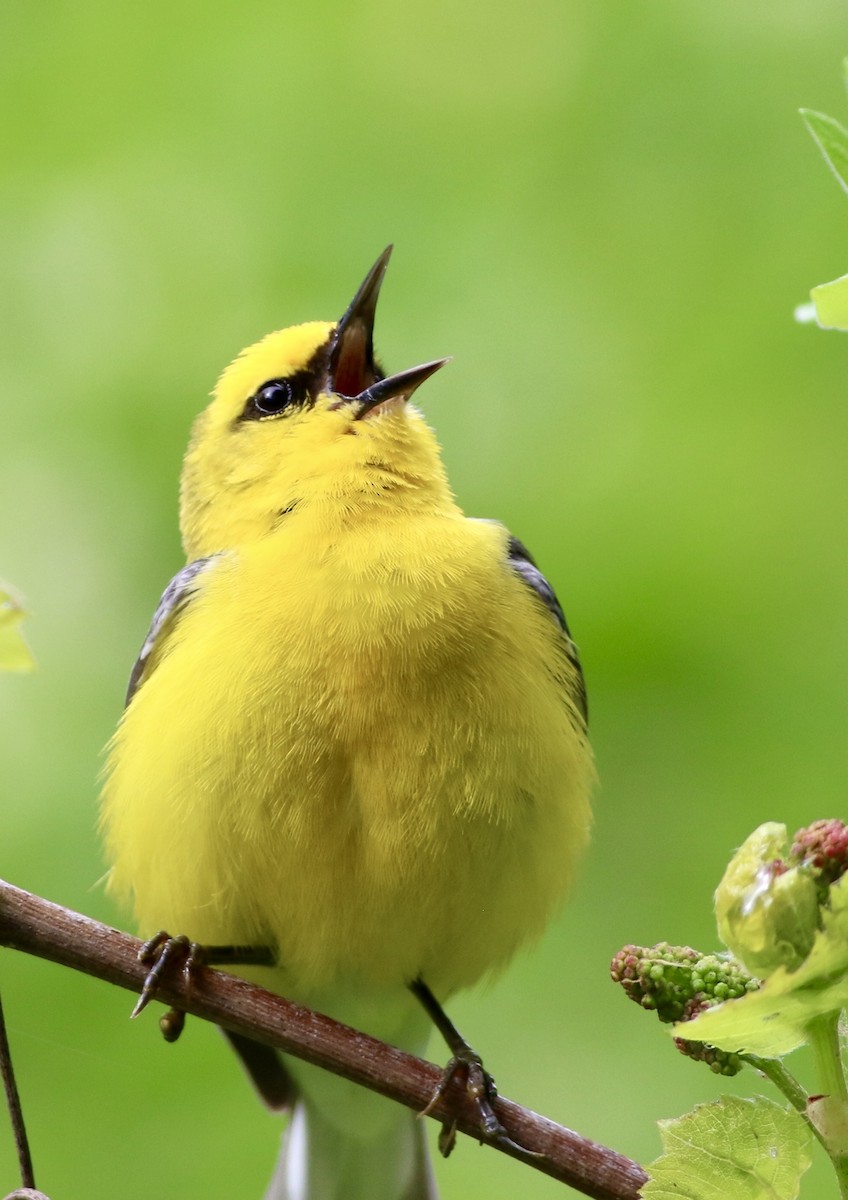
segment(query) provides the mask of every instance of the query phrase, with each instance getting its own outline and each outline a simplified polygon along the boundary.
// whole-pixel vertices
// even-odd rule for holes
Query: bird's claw
[[[144,943],[138,954],[139,961],[145,965],[150,965],[142,990],[131,1014],[133,1019],[143,1011],[154,997],[162,976],[182,959],[182,971],[189,989],[196,973],[204,964],[205,959],[202,947],[197,943],[192,942],[184,935],[173,937],[164,931],[160,932]],[[179,1009],[169,1009],[160,1021],[160,1028],[166,1041],[175,1042],[184,1028],[185,1014]]]
[[[469,1048],[462,1048],[451,1057],[429,1102],[420,1115],[428,1116],[452,1086],[461,1086],[475,1107],[482,1135],[497,1142],[514,1145],[495,1113],[492,1106],[497,1096],[497,1089],[494,1079],[485,1069],[479,1056]],[[457,1120],[444,1121],[438,1141],[439,1149],[443,1157],[448,1157],[456,1143]]]

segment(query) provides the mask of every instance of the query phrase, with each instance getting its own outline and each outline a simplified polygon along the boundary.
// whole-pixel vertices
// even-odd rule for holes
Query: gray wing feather
[[[196,591],[198,577],[220,558],[221,553],[192,561],[175,575],[164,591],[154,614],[150,628],[131,672],[125,701],[127,705],[152,668],[152,656],[161,647],[167,634]]]
[[[571,637],[563,610],[551,585],[539,569],[530,553],[520,540],[510,535],[508,546],[508,560],[511,567],[523,582],[532,589],[555,619],[563,633],[565,644],[565,652],[575,671],[573,693],[573,699],[585,722],[588,722],[588,709],[585,682],[577,648]]]

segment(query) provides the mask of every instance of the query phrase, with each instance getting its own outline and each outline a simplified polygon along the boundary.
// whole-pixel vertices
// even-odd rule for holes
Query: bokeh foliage
[[[379,313],[379,349],[394,369],[447,353],[455,360],[421,396],[443,442],[453,484],[469,513],[503,518],[531,547],[558,588],[584,656],[601,781],[594,846],[572,904],[542,943],[490,989],[456,999],[451,1009],[510,1095],[644,1161],[660,1149],[654,1118],[673,1116],[728,1087],[678,1056],[606,980],[608,958],[624,941],[714,943],[710,896],[733,847],[764,819],[796,826],[845,811],[847,638],[845,340],[791,321],[810,286],[845,269],[846,210],[794,111],[802,104],[845,118],[840,72],[848,28],[841,0],[686,3],[675,0],[534,0],[509,8],[443,0],[406,7],[386,0],[127,5],[6,2],[0,9],[0,108],[5,151],[0,190],[0,571],[26,593],[38,674],[0,679],[1,875],[53,899],[120,923],[97,883],[104,870],[94,831],[99,753],[118,716],[127,672],[162,585],[180,564],[175,484],[189,424],[221,367],[245,342],[293,320],[339,316],[365,269],[390,239],[397,248]],[[155,1179],[173,1196],[261,1196],[276,1152],[277,1123],[261,1111],[213,1031],[195,1024],[177,1049],[159,1044],[152,1019],[129,1026],[129,999],[89,980],[4,953],[0,974],[42,1188],[57,1197],[142,1199]],[[560,1187],[467,1143],[439,1170],[445,1197],[554,1198]],[[0,1192],[14,1185],[12,1149],[0,1126]]]

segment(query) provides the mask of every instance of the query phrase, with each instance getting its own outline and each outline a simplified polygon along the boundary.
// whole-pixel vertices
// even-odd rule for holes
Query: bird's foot
[[[197,973],[206,961],[204,949],[199,943],[192,942],[184,935],[173,937],[164,931],[160,932],[143,944],[138,956],[141,963],[150,966],[139,998],[131,1014],[133,1019],[143,1011],[154,997],[162,976],[180,964],[189,991]],[[185,1022],[185,1012],[171,1007],[160,1019],[159,1025],[165,1041],[175,1042],[182,1032]]]
[[[133,1018],[139,1015],[154,997],[162,977],[180,965],[189,996],[193,984],[202,968],[212,965],[229,967],[238,966],[273,966],[276,961],[276,953],[270,946],[229,945],[205,945],[191,941],[185,934],[173,937],[165,931],[161,931],[141,946],[138,956],[140,963],[150,966],[139,998],[131,1014]],[[160,1019],[159,1025],[165,1041],[174,1042],[181,1035],[185,1022],[185,1011],[171,1007]]]
[[[482,1134],[488,1139],[509,1143],[511,1140],[494,1112],[493,1103],[497,1097],[497,1089],[494,1079],[485,1069],[479,1055],[469,1046],[464,1044],[457,1046],[430,1101],[420,1115],[426,1117],[453,1086],[462,1087],[476,1109]],[[447,1158],[456,1144],[457,1120],[443,1122],[438,1142],[440,1153]]]
[[[446,1041],[452,1056],[430,1101],[420,1115],[427,1116],[455,1086],[462,1087],[477,1113],[481,1141],[486,1140],[521,1153],[522,1157],[540,1157],[521,1146],[510,1137],[495,1113],[494,1106],[498,1093],[493,1077],[485,1070],[481,1058],[467,1043],[453,1024],[425,982],[419,977],[408,986],[421,1003]],[[438,1142],[440,1151],[445,1158],[450,1154],[455,1144],[458,1120],[453,1118],[444,1120]]]

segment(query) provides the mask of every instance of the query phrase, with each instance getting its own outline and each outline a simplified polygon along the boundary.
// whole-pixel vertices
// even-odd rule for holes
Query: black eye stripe
[[[267,380],[257,388],[248,400],[241,415],[240,420],[258,420],[283,416],[290,411],[312,403],[313,398],[310,392],[310,385],[313,381],[311,373],[301,371],[290,376]]]
[[[330,341],[318,347],[305,367],[287,376],[272,377],[259,385],[247,400],[241,414],[234,420],[234,425],[247,421],[256,421],[280,419],[300,409],[311,408],[320,392],[326,390]],[[373,365],[377,381],[384,379],[384,374],[376,359]]]

